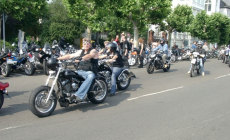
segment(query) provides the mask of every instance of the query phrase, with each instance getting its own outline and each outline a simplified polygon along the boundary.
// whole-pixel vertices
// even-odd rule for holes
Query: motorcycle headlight
[[[150,55],[150,58],[154,58],[156,55],[157,54],[154,54]]]

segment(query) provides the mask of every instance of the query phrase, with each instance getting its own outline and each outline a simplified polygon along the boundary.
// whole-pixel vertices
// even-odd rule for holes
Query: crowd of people
[[[140,60],[139,68],[143,68],[143,58],[145,47],[143,38],[139,38],[138,42],[138,46],[134,46],[133,39],[128,40],[126,35],[123,32],[120,39],[118,34],[116,38],[109,41],[105,41],[104,44],[105,47],[98,52],[98,51],[91,46],[91,41],[86,38],[83,39],[83,48],[77,52],[72,54],[68,54],[64,56],[59,57],[58,60],[64,60],[79,57],[74,61],[79,64],[77,73],[82,76],[85,80],[76,93],[72,94],[72,99],[77,101],[84,100],[92,82],[95,77],[94,70],[98,63],[98,59],[102,59],[106,58],[112,66],[112,77],[111,75],[112,86],[110,92],[111,96],[116,94],[116,79],[119,74],[122,70],[124,66],[128,63],[129,52],[136,48],[138,56]],[[162,55],[162,59],[165,65],[164,67],[167,67],[167,64],[165,62],[168,56],[169,50],[168,42],[163,39],[151,43],[150,46],[152,52],[160,52]],[[198,42],[194,42],[192,46],[192,50],[200,53],[201,54],[206,54],[207,45],[206,43]],[[200,64],[203,77],[204,75],[204,66],[205,58],[200,58],[201,63]],[[191,71],[191,66],[188,72],[189,74]]]

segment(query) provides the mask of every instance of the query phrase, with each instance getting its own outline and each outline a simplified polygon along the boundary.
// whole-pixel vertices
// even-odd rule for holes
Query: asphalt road
[[[178,62],[173,64],[169,72],[157,71],[152,74],[147,74],[145,67],[141,69],[134,68],[130,69],[136,74],[136,79],[132,80],[130,87],[124,91],[119,91],[117,95],[112,97],[107,97],[106,101],[102,104],[98,105],[87,103],[76,105],[72,105],[68,108],[60,108],[59,105],[51,116],[44,118],[39,118],[33,115],[28,108],[28,102],[30,94],[35,88],[45,83],[46,77],[41,73],[37,73],[33,76],[25,76],[22,74],[14,74],[8,78],[0,78],[4,82],[9,82],[10,86],[8,90],[11,98],[6,97],[3,107],[0,111],[0,140],[61,140],[65,139],[92,140],[230,140],[230,113],[229,109],[230,103],[230,96],[229,92],[230,86],[229,82],[230,78],[229,67],[219,61],[214,59],[209,59],[205,64],[205,76],[198,76],[191,78],[187,73],[190,63],[189,61]]]

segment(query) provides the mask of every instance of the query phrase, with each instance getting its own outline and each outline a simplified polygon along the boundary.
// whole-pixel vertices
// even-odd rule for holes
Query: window
[[[205,3],[205,9],[207,12],[211,11],[211,0],[206,0]]]

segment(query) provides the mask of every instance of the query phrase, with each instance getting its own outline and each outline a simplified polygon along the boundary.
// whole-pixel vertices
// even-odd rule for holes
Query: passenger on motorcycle
[[[160,42],[160,44],[158,45],[159,46],[154,49],[153,48],[153,52],[158,51],[162,51],[163,54],[162,55],[163,63],[165,64],[164,67],[167,67],[166,62],[166,60],[168,56],[168,45],[166,44],[164,39],[161,39]]]
[[[204,58],[201,58],[200,56],[200,66],[202,74],[202,76],[205,76],[204,67],[204,62],[206,61],[206,52],[202,47],[203,46],[203,42],[202,41],[198,41],[197,46],[198,47],[194,50],[192,51],[195,52],[193,51],[197,52],[201,55],[204,54],[205,56]],[[190,68],[188,72],[189,73],[190,73],[192,68],[192,64],[191,63]]]
[[[85,80],[80,87],[76,93],[71,95],[71,100],[79,101],[84,100],[92,82],[94,80],[95,76],[94,70],[98,63],[98,52],[94,49],[91,48],[91,44],[89,39],[85,38],[83,40],[83,47],[79,54],[79,51],[73,54],[68,54],[58,58],[58,60],[65,60],[77,57],[81,56],[80,57],[80,58],[75,60],[76,63],[79,63],[77,73],[85,79]]]
[[[109,50],[109,53],[106,55],[108,56],[107,57],[111,58],[107,61],[110,63],[112,63],[112,70],[111,83],[112,87],[111,88],[110,95],[112,96],[116,94],[116,80],[118,76],[121,72],[122,71],[124,66],[123,62],[122,57],[118,51],[117,52],[117,48],[116,44],[111,42],[107,46]],[[106,56],[101,56],[98,58],[105,58]]]

